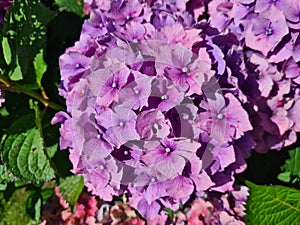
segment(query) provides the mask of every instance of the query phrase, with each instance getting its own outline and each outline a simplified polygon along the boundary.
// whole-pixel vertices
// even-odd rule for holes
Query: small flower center
[[[182,113],[182,117],[184,120],[188,120],[189,119],[189,115],[185,113]]]
[[[225,118],[225,115],[221,113],[217,115],[217,117],[220,121],[221,120]]]
[[[182,70],[183,73],[186,73],[190,70],[186,67],[183,67]]]
[[[103,23],[101,23],[99,24],[100,28],[103,28],[104,27]]]
[[[104,165],[100,165],[100,170],[104,170],[105,168],[105,166]]]
[[[85,94],[85,90],[81,90],[80,95],[81,96],[83,96]]]
[[[128,16],[127,14],[126,19],[129,20],[130,18],[129,14]]]
[[[128,155],[129,153],[126,149],[124,152],[124,155]]]
[[[265,33],[267,34],[265,35],[272,35],[273,34],[273,30],[271,28],[267,28]]]
[[[119,126],[123,127],[125,124],[125,123],[121,121],[119,124]]]
[[[136,43],[134,44],[138,43],[138,41],[135,37],[135,39],[133,39],[133,43]]]
[[[152,177],[151,180],[152,183],[156,182],[156,178],[154,177]]]
[[[114,81],[112,84],[112,88],[116,88],[117,86],[117,85]]]
[[[162,100],[167,100],[168,98],[168,96],[166,95],[164,95],[162,96],[161,97]]]
[[[80,68],[81,68],[81,64],[77,63],[75,66],[77,69]]]
[[[166,149],[165,147],[165,151],[168,153],[172,151],[171,150],[168,146]]]
[[[153,126],[153,128],[157,130],[159,127],[157,123],[154,123]]]
[[[100,139],[101,137],[101,135],[99,133],[97,136],[97,139]]]
[[[136,95],[137,93],[137,96],[140,92],[140,91],[136,89],[134,91]]]

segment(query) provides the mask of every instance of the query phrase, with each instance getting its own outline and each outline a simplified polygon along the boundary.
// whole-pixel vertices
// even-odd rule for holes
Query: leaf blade
[[[73,210],[79,197],[84,187],[84,181],[82,176],[73,175],[65,178],[62,178],[60,181],[59,189],[63,197],[70,205]]]
[[[85,16],[84,15],[83,8],[84,2],[81,0],[77,0],[76,2],[73,0],[55,0],[55,4],[61,8],[64,9],[65,7],[66,11],[67,11],[75,14],[81,17]]]
[[[34,115],[31,114],[24,116],[17,120],[12,125],[7,131],[5,136],[2,140],[1,147],[2,157],[8,168],[14,175],[22,180],[27,181],[37,182],[46,181],[54,178],[54,171],[49,162],[45,154],[44,149],[43,140],[38,129],[35,124]]]
[[[256,185],[250,182],[245,182],[250,189],[250,195],[246,205],[246,220],[247,224],[267,224],[290,225],[295,225],[300,223],[300,190],[295,189],[282,186],[262,186]]]

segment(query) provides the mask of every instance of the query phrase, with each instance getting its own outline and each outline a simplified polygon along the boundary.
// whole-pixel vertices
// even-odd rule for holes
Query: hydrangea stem
[[[55,103],[50,100],[43,97],[39,94],[36,92],[29,90],[26,89],[20,85],[9,79],[1,74],[0,75],[0,83],[2,83],[8,88],[24,94],[29,96],[39,101],[44,104],[45,107],[49,107],[57,111],[63,111],[64,109],[65,108]]]

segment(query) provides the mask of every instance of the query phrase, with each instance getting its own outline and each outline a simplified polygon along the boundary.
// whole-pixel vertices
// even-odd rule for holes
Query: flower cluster
[[[300,109],[299,97],[300,71],[299,63],[300,59],[300,38],[299,34],[300,26],[300,2],[295,0],[282,1],[246,0],[231,1],[219,0],[212,0],[208,6],[211,24],[218,29],[219,33],[227,32],[242,46],[244,50],[243,54],[244,64],[239,66],[239,71],[229,65],[230,69],[230,76],[234,78],[236,88],[242,91],[244,96],[240,99],[248,105],[247,108],[254,128],[251,134],[256,143],[256,151],[264,153],[271,149],[279,150],[284,147],[296,142],[296,132],[299,132],[300,119],[294,113]],[[235,59],[230,54],[227,58]]]
[[[12,5],[13,1],[11,0],[1,0],[0,3],[0,23],[2,23],[7,11],[8,11],[9,7]]]
[[[244,224],[241,220],[244,216],[245,204],[248,194],[248,190],[246,186],[242,186],[239,190],[235,190],[229,193],[211,193],[208,195],[196,198],[191,205],[187,206],[184,210],[177,213],[174,217],[174,224],[194,224],[201,225],[208,224],[212,225],[221,224],[231,224],[240,225]]]
[[[118,201],[112,204],[102,204],[97,213],[97,219],[101,225],[116,225],[120,224],[127,225],[145,225],[145,223],[136,213],[128,204],[125,199],[125,201],[123,202]]]
[[[96,216],[98,209],[98,202],[94,196],[89,196],[85,193],[82,193],[76,205],[76,209],[73,213],[71,208],[62,196],[59,190],[59,187],[55,187],[55,193],[48,201],[44,206],[42,213],[42,221],[39,225],[50,225],[54,224],[73,225],[101,225],[99,222],[98,224]]]
[[[248,195],[248,187],[242,186],[231,192],[222,193],[216,192],[212,192],[208,194],[204,193],[200,193],[196,198],[196,199],[184,205],[185,206],[172,215],[164,211],[154,219],[147,221],[147,224],[153,225],[160,224],[176,224],[180,225],[189,224],[201,225],[206,224],[214,225],[221,224],[233,224],[240,225],[244,224],[241,219],[244,217],[245,201]],[[109,203],[105,203],[100,206],[96,214],[96,225],[115,225],[119,224],[130,225],[145,225],[145,221],[140,218],[132,208],[131,208],[126,199],[119,201]]]
[[[234,175],[246,169],[245,159],[253,148],[260,152],[272,149],[278,149],[296,141],[295,132],[299,131],[300,122],[296,115],[300,103],[298,86],[299,68],[299,52],[297,32],[299,21],[273,2],[248,0],[232,1],[217,0],[209,1],[207,10],[207,1],[167,0],[127,0],[85,0],[85,12],[91,16],[84,22],[80,39],[60,57],[61,80],[60,93],[67,101],[67,113],[59,112],[52,121],[62,123],[60,130],[61,135],[60,144],[61,149],[69,148],[74,173],[82,175],[89,191],[107,201],[126,192],[129,197],[129,204],[139,212],[149,223],[157,220],[156,224],[165,224],[158,215],[164,207],[176,210],[188,201],[193,194],[216,192],[233,192]],[[242,223],[241,217],[231,214]]]

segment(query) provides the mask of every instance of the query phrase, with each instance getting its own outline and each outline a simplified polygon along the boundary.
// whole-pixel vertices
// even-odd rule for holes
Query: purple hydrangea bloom
[[[85,72],[89,67],[89,58],[84,55],[78,52],[74,52],[70,51],[60,57],[59,62],[61,70],[61,79],[66,89],[69,90],[69,88],[68,84],[74,82],[73,80],[79,80],[79,79],[84,71]]]
[[[270,51],[274,50],[277,45],[283,38],[288,32],[288,27],[284,18],[283,12],[279,10],[276,7],[272,6],[267,10],[260,14],[257,18],[253,19],[252,25],[247,30],[245,36],[245,41],[247,45],[253,49],[260,51],[266,56]]]
[[[149,140],[155,137],[161,139],[167,138],[170,133],[171,126],[169,121],[165,119],[165,118],[162,112],[158,110],[155,109],[144,111],[138,115],[136,125],[136,129],[141,139],[147,139]]]
[[[198,203],[207,208],[194,217],[195,221],[204,218],[206,223],[224,224],[228,223],[243,224],[244,205],[248,190],[236,190],[234,175],[243,172],[246,167],[245,157],[249,157],[251,148],[263,153],[271,149],[280,149],[295,142],[300,123],[297,114],[299,107],[299,35],[297,31],[299,23],[297,1],[290,0],[285,5],[283,1],[253,0],[226,1],[220,0],[205,1],[127,0],[122,1],[86,0],[85,11],[91,17],[84,22],[80,40],[60,58],[62,82],[60,92],[67,100],[67,113],[58,113],[52,122],[61,122],[61,148],[69,148],[74,173],[84,176],[86,185],[91,192],[108,201],[126,192],[129,196],[129,204],[145,218],[148,224],[165,224],[167,217],[161,209],[165,207],[176,210],[194,195],[202,196]],[[213,215],[208,212],[207,207],[213,208]],[[208,13],[204,8],[208,3]]]
[[[252,130],[252,126],[247,118],[248,116],[245,110],[241,106],[240,102],[231,94],[225,94],[225,100],[222,95],[216,93],[216,99],[210,99],[206,102],[203,102],[201,106],[207,112],[200,113],[199,118],[201,125],[208,133],[209,135],[221,145],[232,140],[240,138],[246,131]],[[226,99],[229,102],[226,108]]]
[[[114,107],[114,111],[110,109],[102,111],[96,116],[96,120],[100,125],[106,129],[103,138],[113,145],[117,148],[119,148],[128,141],[133,140],[138,140],[139,136],[135,129],[137,116],[131,109],[120,107]]]

